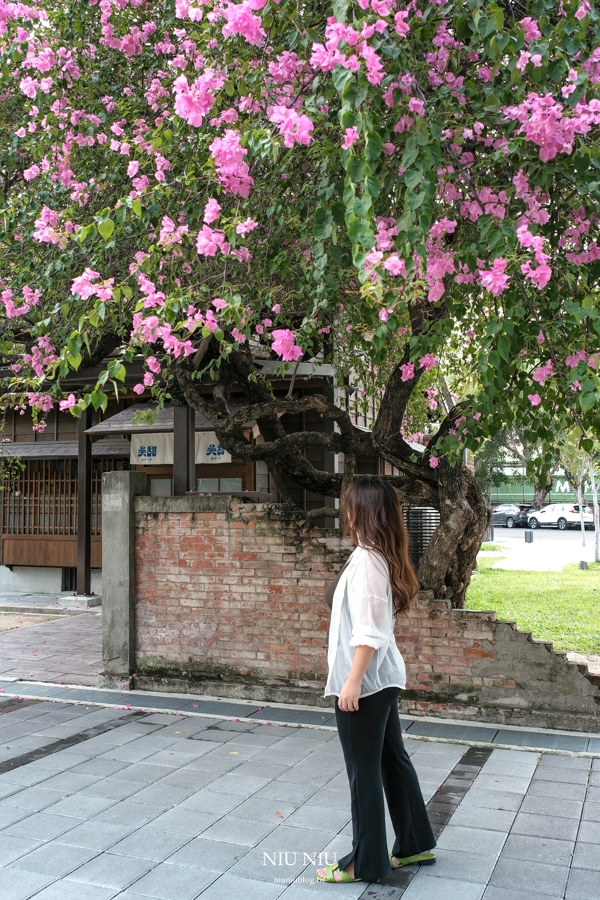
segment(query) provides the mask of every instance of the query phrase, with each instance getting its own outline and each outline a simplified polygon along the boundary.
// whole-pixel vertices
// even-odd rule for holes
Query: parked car
[[[532,529],[545,526],[551,527],[555,527],[561,530],[580,527],[580,514],[578,505],[576,505],[566,503],[562,504],[551,504],[538,511],[534,511],[528,518],[528,527]],[[594,528],[593,514],[589,507],[585,506],[583,510],[584,520],[584,524],[586,528]]]
[[[500,525],[509,528],[527,526],[528,515],[535,510],[531,505],[523,504],[503,504],[493,509],[493,521],[494,525]]]
[[[493,510],[493,524],[512,528],[519,511],[519,506],[516,504],[501,504]]]
[[[535,508],[531,505],[520,505],[519,512],[514,520],[514,527],[527,527],[529,518],[531,514],[535,513]]]

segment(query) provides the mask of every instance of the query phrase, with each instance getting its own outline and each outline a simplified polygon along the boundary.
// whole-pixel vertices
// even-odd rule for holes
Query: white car
[[[581,521],[578,504],[561,503],[547,505],[542,509],[531,514],[528,519],[528,527],[532,529],[545,526],[556,527],[560,530],[580,527]],[[584,524],[586,528],[594,528],[593,511],[587,506],[583,506],[583,512]]]

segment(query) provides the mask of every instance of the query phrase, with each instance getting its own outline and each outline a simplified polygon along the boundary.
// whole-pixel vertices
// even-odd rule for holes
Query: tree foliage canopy
[[[242,453],[240,422],[228,413],[228,384],[243,383],[266,440],[262,454],[278,458],[295,479],[338,494],[342,479],[323,474],[319,479],[277,426],[273,397],[253,362],[268,353],[285,364],[317,356],[356,378],[376,370],[375,388],[383,392],[372,437],[358,439],[343,412],[321,404],[320,411],[337,419],[340,434],[328,437],[330,447],[351,454],[368,446],[399,466],[451,518],[457,503],[469,519],[465,488],[444,488],[463,451],[518,421],[528,441],[547,443],[553,428],[576,420],[585,436],[599,430],[600,374],[598,301],[600,196],[600,21],[589,0],[454,0],[334,0],[326,3],[309,0],[173,0],[40,0],[28,3],[0,1],[2,240],[0,351],[5,364],[4,395],[42,412],[58,399],[76,414],[88,403],[101,408],[124,375],[124,363],[141,353],[147,362],[143,382],[162,400],[176,371],[191,403],[194,382],[209,370],[218,386],[212,401],[193,400],[212,416],[223,444]],[[463,377],[463,401],[437,420],[433,441],[421,460],[407,446],[411,397],[423,405],[424,384],[445,357]],[[113,359],[82,395],[65,396],[60,382],[70,371],[108,357]]]

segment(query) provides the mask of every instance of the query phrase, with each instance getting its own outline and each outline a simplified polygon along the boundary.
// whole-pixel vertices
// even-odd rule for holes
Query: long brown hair
[[[349,537],[356,544],[379,552],[387,562],[394,606],[394,614],[407,613],[420,587],[409,558],[409,538],[403,519],[401,503],[394,488],[384,479],[368,476],[362,476],[354,479],[344,495],[344,535]]]

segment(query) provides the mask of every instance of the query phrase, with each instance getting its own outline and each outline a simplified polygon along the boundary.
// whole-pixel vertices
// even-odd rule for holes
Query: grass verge
[[[600,564],[590,564],[588,570],[580,570],[576,564],[568,565],[560,572],[540,572],[512,571],[490,568],[498,559],[484,557],[479,559],[477,573],[473,577],[467,593],[466,608],[476,610],[496,610],[499,619],[516,621],[519,629],[532,632],[533,638],[552,641],[555,650],[574,651],[587,654],[600,654]]]

